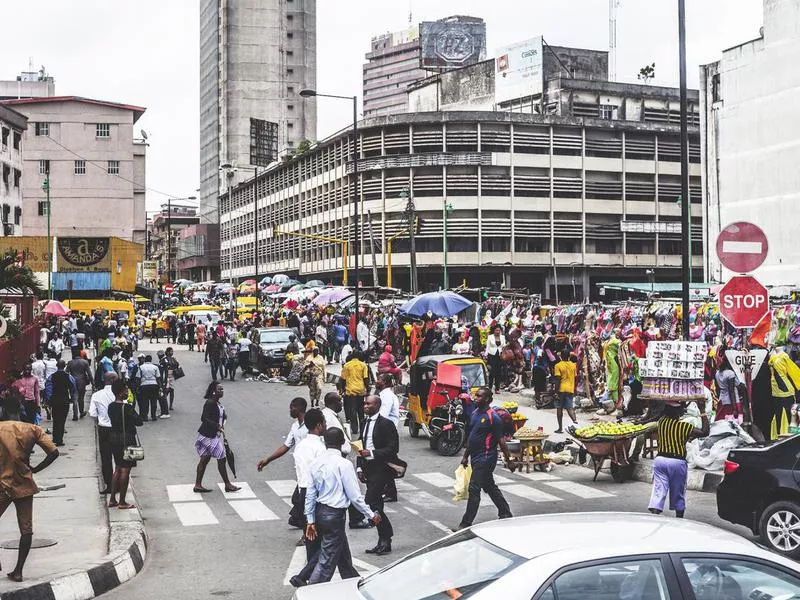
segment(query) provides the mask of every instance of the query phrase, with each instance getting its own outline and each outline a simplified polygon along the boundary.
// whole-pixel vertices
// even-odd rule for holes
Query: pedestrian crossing
[[[213,492],[204,494],[194,493],[192,484],[175,484],[166,486],[167,496],[181,525],[185,527],[218,526],[231,522],[258,523],[280,522],[285,524],[296,483],[289,478],[252,482],[235,482],[241,489],[235,492],[225,492],[223,483],[219,483]],[[400,513],[419,515],[424,514],[430,524],[443,531],[450,531],[443,523],[453,520],[444,511],[463,510],[464,502],[453,501],[454,476],[441,472],[409,473],[407,478],[396,481],[400,502],[385,505],[385,512],[390,515]],[[495,481],[513,507],[528,502],[538,505],[565,501],[609,499],[618,495],[614,492],[559,477],[557,474],[537,471],[529,473],[494,474]],[[481,493],[480,508],[495,507],[487,494]],[[519,508],[514,513],[524,513]]]

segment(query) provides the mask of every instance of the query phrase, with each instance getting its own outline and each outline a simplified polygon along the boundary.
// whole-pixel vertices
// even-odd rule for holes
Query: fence
[[[21,371],[29,356],[36,351],[39,339],[41,324],[37,321],[24,326],[19,336],[15,338],[11,339],[0,340],[0,382],[6,382],[11,372],[15,370]]]

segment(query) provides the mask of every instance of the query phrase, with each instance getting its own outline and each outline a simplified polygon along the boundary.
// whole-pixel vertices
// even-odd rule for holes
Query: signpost
[[[743,427],[757,439],[764,440],[764,433],[753,427],[751,406],[752,398],[752,381],[764,363],[768,353],[766,349],[749,347],[749,331],[770,314],[768,290],[751,275],[738,275],[731,278],[719,292],[720,315],[741,332],[741,350],[726,350],[725,354],[739,380],[744,382],[746,387],[746,397],[743,403]],[[768,241],[763,231],[756,225],[746,222],[734,222],[720,232],[716,242],[716,253],[721,263],[730,270],[736,273],[748,273],[762,265],[768,254]]]
[[[164,291],[165,293],[170,295],[173,293],[174,289],[173,285],[171,284],[165,284],[164,287]]]

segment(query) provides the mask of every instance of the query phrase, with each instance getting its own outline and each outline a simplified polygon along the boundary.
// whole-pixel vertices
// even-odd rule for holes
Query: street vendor
[[[685,511],[685,492],[687,484],[688,468],[686,460],[686,443],[692,439],[709,436],[709,422],[706,410],[706,403],[704,399],[696,402],[700,412],[701,428],[696,428],[690,423],[680,420],[686,410],[681,403],[667,402],[664,407],[664,412],[658,422],[658,453],[653,466],[653,485],[648,510],[654,514],[662,514],[668,494],[670,510],[674,510],[677,518],[683,518]]]

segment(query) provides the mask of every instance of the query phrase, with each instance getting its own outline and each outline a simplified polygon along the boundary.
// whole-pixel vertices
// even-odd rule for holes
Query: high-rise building
[[[304,88],[314,88],[316,83],[316,0],[201,0],[200,7],[200,213],[201,223],[217,223],[219,219],[218,204],[219,194],[228,187],[253,176],[254,167],[250,164],[251,118],[277,123],[277,152],[292,148],[304,140],[314,140],[316,136],[316,103],[301,100],[298,93]]]
[[[0,236],[19,235],[21,231],[22,199],[22,171],[23,167],[22,148],[22,139],[27,127],[27,118],[22,114],[0,104]]]
[[[374,37],[371,42],[371,50],[365,56],[367,61],[363,66],[363,113],[365,118],[384,115],[408,112],[407,86],[434,73],[469,65],[484,59],[486,52],[486,27],[483,19],[469,16],[452,16],[432,22],[424,22],[404,30]]]

